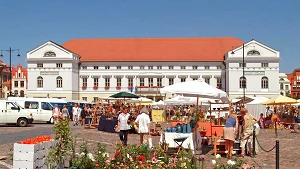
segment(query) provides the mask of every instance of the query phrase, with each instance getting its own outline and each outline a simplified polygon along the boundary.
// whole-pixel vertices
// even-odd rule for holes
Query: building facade
[[[2,97],[6,98],[9,94],[10,90],[15,96],[23,97],[26,97],[27,95],[27,68],[23,68],[20,64],[16,67],[15,68],[13,64],[12,67],[12,73],[11,71],[12,78],[3,83],[3,90],[4,96]],[[9,69],[8,67],[8,71],[9,73]],[[11,91],[10,89],[11,86]]]
[[[226,91],[232,97],[240,96],[244,93],[240,91],[240,78],[243,74],[240,65],[242,58],[241,47],[245,42],[233,37],[227,38],[141,38],[119,39],[73,39],[61,45],[49,41],[39,46],[33,50],[27,53],[28,71],[28,97],[54,97],[65,98],[71,100],[86,100],[91,102],[96,100],[100,97],[107,97],[115,93],[122,91],[132,92],[144,97],[150,98],[156,101],[164,99],[170,96],[162,95],[159,92],[162,87],[176,83],[193,80],[201,78],[211,85]],[[257,56],[252,56],[248,55],[246,60],[247,64],[245,69],[249,72],[244,76],[249,79],[246,86],[246,95],[252,96],[254,95],[271,96],[279,94],[279,86],[273,84],[279,84],[279,52],[253,40],[246,44],[247,48],[244,53],[251,53],[252,49],[249,45],[256,45],[255,50],[261,53]],[[235,54],[231,56],[232,48]],[[262,80],[263,76],[268,80]]]
[[[288,76],[287,77],[290,82],[291,93],[291,97],[299,99],[300,97],[300,68],[296,69],[293,69],[295,70],[291,73],[286,75]]]
[[[227,91],[231,98],[235,98],[241,96],[241,92],[247,96],[258,96],[269,97],[274,96],[279,94],[279,78],[279,67],[280,55],[279,51],[277,51],[255,40],[251,40],[251,41],[240,46],[236,47],[232,50],[227,52],[225,57],[226,69],[226,85]]]
[[[284,96],[289,96],[287,97],[291,96],[291,89],[290,80],[288,78],[287,74],[283,73],[280,73],[279,76],[279,82],[280,94]]]

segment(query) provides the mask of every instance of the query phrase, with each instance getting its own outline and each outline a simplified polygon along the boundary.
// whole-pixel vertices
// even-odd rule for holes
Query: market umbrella
[[[276,96],[275,96],[270,99],[263,102],[261,102],[261,104],[268,105],[274,105],[287,104],[291,104],[298,103],[297,100],[292,98],[280,95]]]
[[[109,97],[116,98],[124,98],[125,101],[125,98],[138,98],[140,97],[136,95],[131,93],[125,92],[121,92],[114,94]]]

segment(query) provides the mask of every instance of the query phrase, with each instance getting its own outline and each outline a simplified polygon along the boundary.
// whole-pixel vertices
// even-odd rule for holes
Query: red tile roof
[[[125,38],[107,39],[103,38],[87,39],[72,39],[61,46],[81,56],[81,61],[223,61],[225,53],[243,44],[244,42],[235,37],[217,37],[215,38]]]

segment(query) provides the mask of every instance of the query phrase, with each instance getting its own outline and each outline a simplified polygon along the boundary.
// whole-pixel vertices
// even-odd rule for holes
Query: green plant
[[[55,140],[55,144],[54,146],[49,153],[46,159],[48,164],[50,164],[50,168],[52,169],[56,169],[62,167],[64,167],[64,158],[65,158],[69,155],[71,150],[72,150],[72,142],[71,129],[69,125],[69,120],[67,119],[61,119],[54,125],[53,130],[55,131],[55,135],[53,139]]]
[[[106,165],[106,161],[109,156],[108,155],[106,152],[106,147],[102,144],[99,142],[97,145],[97,149],[95,153],[96,155],[96,164],[95,166],[99,168],[104,168]]]

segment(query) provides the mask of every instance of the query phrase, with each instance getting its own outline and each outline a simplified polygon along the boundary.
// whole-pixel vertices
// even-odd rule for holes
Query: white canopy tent
[[[133,98],[130,100],[127,101],[130,103],[153,103],[153,100],[143,97],[139,97],[141,98]]]
[[[266,98],[267,97],[250,97],[251,99],[255,99],[254,100],[246,104],[245,103],[245,107],[249,110],[247,111],[254,116],[254,117],[259,118],[261,113],[263,113],[265,115],[266,110],[266,106],[261,104],[263,102],[270,99]]]
[[[153,102],[152,105],[161,106],[165,105],[164,101],[161,100],[157,102]]]
[[[199,98],[212,99],[220,100],[224,102],[229,102],[227,93],[208,84],[203,81],[203,79],[199,79],[201,80],[190,81],[182,82],[183,83],[178,83],[168,86],[164,87],[159,91],[163,94],[169,93],[174,94],[178,94],[187,97],[196,97],[196,112],[198,112],[198,108]]]

